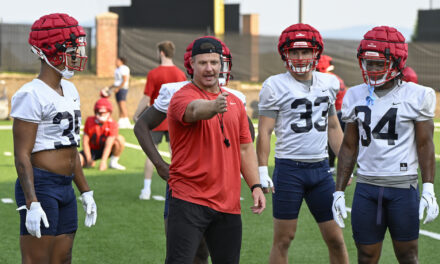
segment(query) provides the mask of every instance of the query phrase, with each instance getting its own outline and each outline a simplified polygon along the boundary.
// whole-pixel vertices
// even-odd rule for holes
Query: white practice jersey
[[[114,86],[119,86],[122,84],[123,80],[123,76],[127,76],[127,79],[125,83],[123,84],[122,89],[128,89],[129,87],[130,70],[128,66],[124,65],[122,65],[115,69],[114,76]]]
[[[436,97],[435,93],[433,89],[412,83],[403,82],[402,85],[396,87],[385,95],[379,98],[377,95],[373,105],[366,106],[366,98],[369,94],[367,85],[363,84],[350,88],[347,92],[343,100],[342,113],[342,119],[346,122],[356,122],[359,130],[359,138],[358,173],[366,176],[394,176],[417,175],[418,161],[416,146],[414,121],[425,121],[433,118],[435,109]]]
[[[275,149],[275,158],[300,160],[317,159],[322,159],[328,157],[327,148],[328,109],[334,104],[340,85],[339,80],[333,75],[317,72],[313,72],[312,86],[310,88],[304,84],[298,81],[288,72],[276,75],[268,78],[263,84],[259,100],[259,110],[261,115],[264,111],[276,111],[275,133],[277,138]]]
[[[179,82],[163,84],[160,89],[159,94],[155,101],[153,105],[157,110],[166,114],[167,112],[170,101],[175,92],[176,92],[181,88],[187,84],[191,82],[189,81],[182,81],[184,82]],[[231,93],[238,97],[243,103],[246,108],[246,98],[244,94],[236,90],[231,89],[226,87],[222,87],[220,88],[226,91],[226,92]]]
[[[60,95],[45,83],[38,79],[34,80],[22,86],[13,96],[11,102],[11,117],[19,119],[27,122],[38,123],[37,135],[32,153],[44,150],[56,149],[65,147],[74,146],[79,147],[80,143],[80,134],[79,136],[81,122],[80,101],[79,95],[73,83],[61,78],[61,85],[64,96]]]

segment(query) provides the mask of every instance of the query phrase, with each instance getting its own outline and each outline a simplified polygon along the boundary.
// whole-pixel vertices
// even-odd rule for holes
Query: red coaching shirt
[[[177,82],[186,81],[187,79],[184,73],[178,67],[174,66],[158,66],[158,67],[150,71],[147,76],[147,82],[145,87],[144,94],[150,97],[150,107],[154,104],[155,99],[158,97],[161,86],[166,83],[170,83]],[[166,118],[160,125],[156,127],[153,131],[168,131],[168,124]]]
[[[234,214],[240,214],[240,198],[241,184],[240,169],[241,165],[240,144],[252,143],[247,117],[243,104],[235,95],[231,94],[227,97],[227,107],[228,111],[223,114],[224,133],[230,142],[230,147],[226,147],[219,122],[220,114],[208,120],[203,120],[192,123],[184,123],[183,118],[187,105],[192,101],[199,99],[216,99],[219,94],[203,92],[190,82],[174,94],[171,100],[168,112],[168,119],[171,147],[173,151],[170,169],[170,178],[168,182],[172,191],[172,196],[193,203],[209,207],[217,211]]]
[[[118,126],[116,122],[110,117],[105,123],[101,124],[97,122],[95,116],[91,116],[87,118],[84,129],[84,133],[90,137],[90,141],[89,145],[92,150],[99,150],[104,148],[106,139],[110,136],[118,136]]]

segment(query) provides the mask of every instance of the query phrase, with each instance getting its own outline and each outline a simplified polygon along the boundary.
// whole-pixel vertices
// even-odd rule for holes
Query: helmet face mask
[[[79,37],[76,42],[75,46],[71,45],[67,47],[65,52],[63,54],[63,58],[65,66],[70,70],[80,71],[84,71],[88,56],[86,54],[86,44],[85,37]]]
[[[95,117],[100,123],[104,123],[107,122],[111,115],[111,113],[109,112],[104,111],[100,110],[95,113]]]
[[[315,69],[317,65],[319,53],[317,47],[309,47],[308,43],[300,41],[302,42],[296,42],[292,43],[292,47],[287,47],[283,49],[286,65],[291,72],[302,75]],[[300,45],[297,44],[300,43]]]
[[[224,55],[222,55],[221,58],[221,67],[219,75],[219,85],[222,86],[226,86],[229,81],[231,72],[231,68],[232,66],[230,58],[229,58]]]
[[[388,59],[382,54],[378,52],[367,51],[359,56],[359,62],[362,73],[363,78],[365,83],[376,87],[381,86],[398,75],[399,73],[395,67],[393,67],[394,63],[393,63],[392,59]]]

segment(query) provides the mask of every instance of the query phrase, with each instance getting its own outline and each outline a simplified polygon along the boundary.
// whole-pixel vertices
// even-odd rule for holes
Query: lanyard
[[[223,137],[224,137],[224,141],[223,141],[226,146],[226,147],[230,147],[230,142],[228,138],[226,136],[224,132],[224,126],[223,117],[223,113],[219,114],[217,113],[216,115],[219,122],[219,123]],[[193,80],[192,83],[195,86],[206,96],[207,100],[210,100],[209,96],[207,95],[205,91],[195,84]],[[220,92],[220,93],[222,92],[221,88],[219,86]]]

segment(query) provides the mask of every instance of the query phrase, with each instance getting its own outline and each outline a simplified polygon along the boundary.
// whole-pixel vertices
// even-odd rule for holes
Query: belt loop
[[[377,213],[377,218],[376,223],[377,225],[381,225],[382,211],[383,199],[384,187],[380,187],[379,192],[378,200]]]

